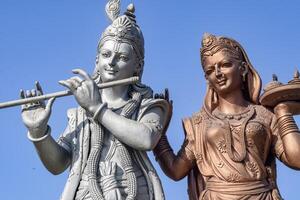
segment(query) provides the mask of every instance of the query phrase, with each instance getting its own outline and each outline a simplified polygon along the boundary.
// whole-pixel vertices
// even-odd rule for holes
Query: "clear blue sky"
[[[174,104],[174,113],[168,133],[172,145],[175,151],[179,149],[183,140],[183,133],[181,125],[181,119],[197,111],[201,107],[206,84],[200,65],[199,52],[201,37],[205,31],[219,35],[225,35],[236,39],[244,46],[252,63],[260,73],[264,84],[271,80],[272,73],[277,73],[279,80],[285,82],[292,78],[294,71],[300,64],[300,27],[300,3],[294,1],[266,0],[262,1],[244,0],[203,1],[197,0],[182,1],[166,0],[135,0],[137,20],[143,31],[145,39],[146,56],[143,82],[151,86],[157,92],[169,87]],[[54,92],[64,89],[56,81],[70,77],[72,68],[81,67],[89,72],[93,71],[97,43],[102,31],[109,23],[104,12],[105,0],[0,0],[0,102],[18,98],[20,88],[29,89],[33,87],[35,80],[40,80],[45,92]],[[26,130],[22,123],[20,115],[20,107],[0,110],[1,135],[0,154],[0,198],[8,200],[53,200],[58,199],[63,189],[68,171],[58,176],[52,175],[44,168],[37,155],[33,146],[26,138]],[[292,170],[278,163],[278,180],[280,189],[284,198],[290,200],[299,199],[299,192],[300,172]],[[67,124],[66,110],[77,105],[72,97],[56,100],[50,122],[53,137],[57,138]],[[179,182],[174,182],[166,177],[155,162],[150,151],[151,157],[162,180],[167,199],[182,200],[187,199],[187,185],[185,179]],[[122,11],[131,2],[130,0],[122,0]]]

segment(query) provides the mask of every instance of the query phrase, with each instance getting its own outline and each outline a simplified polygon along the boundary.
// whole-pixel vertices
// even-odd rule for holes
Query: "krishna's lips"
[[[118,71],[119,70],[109,69],[105,69],[105,72],[111,75],[113,75],[117,73]]]

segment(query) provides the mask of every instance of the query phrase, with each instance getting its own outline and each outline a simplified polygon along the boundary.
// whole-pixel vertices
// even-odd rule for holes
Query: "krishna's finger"
[[[43,91],[41,86],[38,80],[37,82],[36,80],[35,85],[37,91],[37,95],[43,95]]]
[[[86,80],[92,80],[91,76],[86,72],[84,70],[80,69],[74,69],[71,71],[75,74],[78,74],[84,78]]]

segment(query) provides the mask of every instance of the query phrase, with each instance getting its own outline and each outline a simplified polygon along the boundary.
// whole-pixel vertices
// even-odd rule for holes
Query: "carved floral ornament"
[[[202,40],[202,47],[200,51],[201,52],[201,56],[202,58],[206,56],[211,56],[217,52],[222,49],[226,49],[230,50],[237,55],[242,55],[241,49],[240,49],[238,44],[233,40],[225,37],[217,37],[211,34],[207,33],[205,33]]]

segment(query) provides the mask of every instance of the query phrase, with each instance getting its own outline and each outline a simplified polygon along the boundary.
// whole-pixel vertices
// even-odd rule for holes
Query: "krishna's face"
[[[98,61],[96,64],[96,69],[99,73],[102,81],[103,82],[118,80],[128,78],[134,76],[137,72],[139,68],[138,59],[135,52],[133,48],[130,44],[122,42],[111,40],[106,40],[100,48],[98,57]]]

